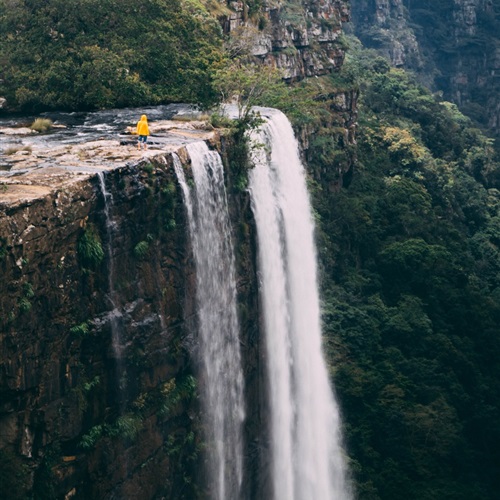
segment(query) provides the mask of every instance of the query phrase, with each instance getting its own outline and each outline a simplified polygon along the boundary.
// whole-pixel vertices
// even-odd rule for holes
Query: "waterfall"
[[[330,386],[327,369],[321,350],[321,332],[315,249],[313,235],[314,228],[305,180],[305,172],[299,157],[298,147],[290,123],[281,112],[273,111],[260,129],[250,135],[257,145],[253,150],[254,168],[250,171],[249,186],[257,229],[259,269],[261,276],[261,296],[263,305],[270,407],[271,458],[273,494],[274,500],[346,500],[352,498],[346,478],[346,468],[342,452],[339,411]]]
[[[116,294],[114,276],[113,235],[115,224],[112,219],[111,210],[113,203],[113,196],[106,188],[104,172],[100,171],[97,174],[102,195],[103,195],[106,236],[107,240],[106,245],[108,261],[108,298],[112,306],[112,309],[109,315],[112,339],[112,346],[113,352],[116,362],[116,379],[118,391],[118,396],[120,404],[120,413],[123,413],[126,405],[126,392],[127,388],[126,371],[123,356],[122,335],[122,331],[120,323],[122,319],[122,315],[116,304]]]
[[[216,500],[236,500],[241,498],[241,487],[243,472],[243,449],[242,426],[244,418],[243,378],[239,342],[239,326],[237,316],[235,272],[234,259],[222,162],[217,152],[210,151],[204,141],[187,145],[195,187],[192,191],[187,184],[180,161],[174,156],[174,167],[184,196],[196,268],[196,294],[199,334],[200,361],[203,383],[201,389],[206,429],[211,496]]]

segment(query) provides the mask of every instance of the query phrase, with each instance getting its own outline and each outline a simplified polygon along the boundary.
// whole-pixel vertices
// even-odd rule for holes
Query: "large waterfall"
[[[267,375],[270,398],[270,422],[273,499],[278,500],[345,500],[351,498],[347,482],[341,442],[339,411],[330,387],[327,369],[321,351],[321,333],[315,249],[313,237],[313,225],[304,172],[293,131],[285,115],[277,111],[269,111],[269,117],[259,131],[252,134],[254,167],[250,173],[249,185],[257,228],[267,362]]]
[[[191,165],[195,186],[193,192],[188,186],[180,162],[174,157],[174,165],[185,200],[196,267],[197,285],[196,293],[199,328],[200,358],[203,374],[202,395],[206,425],[211,496],[216,500],[236,500],[240,499],[243,470],[243,450],[242,427],[244,416],[243,378],[239,342],[239,327],[237,315],[234,258],[226,197],[222,162],[217,152],[210,151],[203,141],[186,146],[192,161]]]

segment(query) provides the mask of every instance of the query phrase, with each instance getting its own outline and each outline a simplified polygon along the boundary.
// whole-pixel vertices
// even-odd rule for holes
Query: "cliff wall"
[[[96,156],[94,147],[62,148],[59,155],[32,154],[27,148],[2,159],[1,168],[17,170],[19,175],[0,187],[0,461],[11,474],[10,484],[19,477],[18,489],[11,498],[23,498],[28,490],[37,498],[203,498],[203,444],[197,392],[197,380],[194,291],[194,271],[180,191],[173,172],[171,152],[150,153],[142,160],[133,150],[124,154],[111,147]],[[282,68],[288,81],[324,75],[341,67],[345,51],[340,37],[343,23],[348,19],[348,2],[336,0],[315,0],[305,3],[266,2],[261,6],[231,1],[230,12],[220,19],[230,36],[252,29],[251,52],[260,62]],[[236,242],[238,286],[248,404],[245,490],[249,498],[264,498],[268,479],[263,476],[266,445],[261,432],[266,415],[261,373],[254,228],[247,194],[236,188],[228,168],[228,188]],[[333,113],[329,119],[339,146],[354,143],[357,92],[338,92],[323,95]],[[313,169],[314,175],[335,188],[353,162],[348,157],[330,170]],[[311,130],[304,126],[300,139],[308,156]],[[215,146],[229,159],[233,145],[223,140]],[[88,160],[90,168],[69,174],[76,160]],[[189,172],[189,158],[181,147],[180,157]],[[43,169],[52,161],[50,176]]]
[[[187,337],[193,334],[194,313],[193,266],[190,255],[181,199],[173,174],[170,155],[164,155],[108,172],[104,183],[112,198],[107,216],[103,191],[97,175],[89,176],[29,201],[2,205],[0,219],[1,257],[0,309],[1,313],[0,358],[0,449],[22,457],[20,462],[29,472],[26,484],[39,494],[52,491],[53,498],[152,498],[162,490],[173,498],[184,498],[175,489],[189,490],[185,483],[196,456],[199,437],[196,431],[197,417],[192,405],[187,412],[186,402],[197,401]],[[121,349],[113,348],[114,331],[119,331]]]
[[[500,27],[500,2],[496,0],[445,0],[437,3],[429,0],[352,0],[352,18],[356,33],[366,46],[378,49],[390,59],[393,65],[413,70],[423,83],[434,91],[443,91],[444,98],[459,105],[464,112],[498,135],[500,131],[500,106],[499,102],[500,42],[498,38]]]
[[[283,70],[284,76],[287,80],[299,80],[305,77],[323,75],[341,67],[345,54],[345,48],[341,42],[342,24],[349,19],[349,11],[348,2],[341,0],[311,0],[303,2],[266,0],[262,2],[240,2],[228,0],[229,13],[220,18],[225,32],[233,37],[249,37],[249,52],[265,64],[275,66]]]

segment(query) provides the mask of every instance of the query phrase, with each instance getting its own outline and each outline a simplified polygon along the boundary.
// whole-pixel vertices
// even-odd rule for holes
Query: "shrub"
[[[92,224],[88,224],[84,231],[84,232],[78,243],[78,252],[81,262],[85,267],[89,267],[93,269],[97,268],[104,258],[104,252],[99,235],[96,229]]]
[[[53,125],[53,124],[52,120],[48,119],[41,118],[37,118],[31,125],[30,128],[35,131],[42,133],[44,133],[52,129]]]
[[[147,255],[149,251],[149,243],[146,241],[140,241],[134,248],[134,253],[135,257],[141,260],[143,260]]]
[[[85,337],[89,332],[89,326],[87,322],[83,322],[82,324],[76,325],[71,328],[70,329],[70,333],[76,336],[81,337]]]
[[[26,298],[24,297],[20,299],[18,305],[19,305],[19,309],[21,313],[26,313],[31,310],[32,305],[30,301]]]
[[[34,297],[35,295],[33,288],[33,286],[28,282],[27,282],[23,284],[23,288],[24,296],[29,299]]]

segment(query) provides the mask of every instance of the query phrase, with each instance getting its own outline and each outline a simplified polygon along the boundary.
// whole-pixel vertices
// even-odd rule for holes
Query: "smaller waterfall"
[[[104,172],[100,171],[97,174],[104,202],[105,225],[107,241],[106,245],[108,261],[108,298],[112,306],[112,309],[109,315],[112,338],[112,347],[116,363],[116,374],[117,386],[119,390],[120,406],[120,411],[123,413],[126,400],[125,394],[127,385],[126,376],[126,370],[123,359],[123,346],[120,321],[121,323],[122,315],[116,304],[116,294],[114,278],[115,274],[115,265],[113,253],[113,235],[115,228],[115,224],[112,219],[113,196],[106,188]]]
[[[265,145],[254,148],[253,161],[255,167],[251,170],[249,183],[258,236],[259,268],[262,276],[261,293],[264,311],[264,323],[266,338],[267,366],[271,413],[271,456],[274,500],[347,500],[352,497],[346,479],[346,471],[341,444],[339,411],[331,390],[326,366],[321,351],[321,332],[315,249],[313,235],[314,228],[305,180],[305,172],[299,158],[298,147],[290,123],[281,112],[268,110],[271,114],[267,121],[252,137],[256,144]]]
[[[202,391],[208,447],[208,464],[211,486],[211,495],[214,500],[238,500],[241,496],[241,489],[243,474],[243,449],[242,426],[245,416],[243,390],[243,378],[239,342],[239,325],[237,316],[235,270],[233,249],[224,180],[224,173],[221,159],[217,152],[210,151],[204,142],[187,144],[195,186],[193,192],[189,189],[179,160],[174,156],[174,167],[184,196],[196,266],[197,286],[196,292],[199,334],[200,358],[203,384]]]

